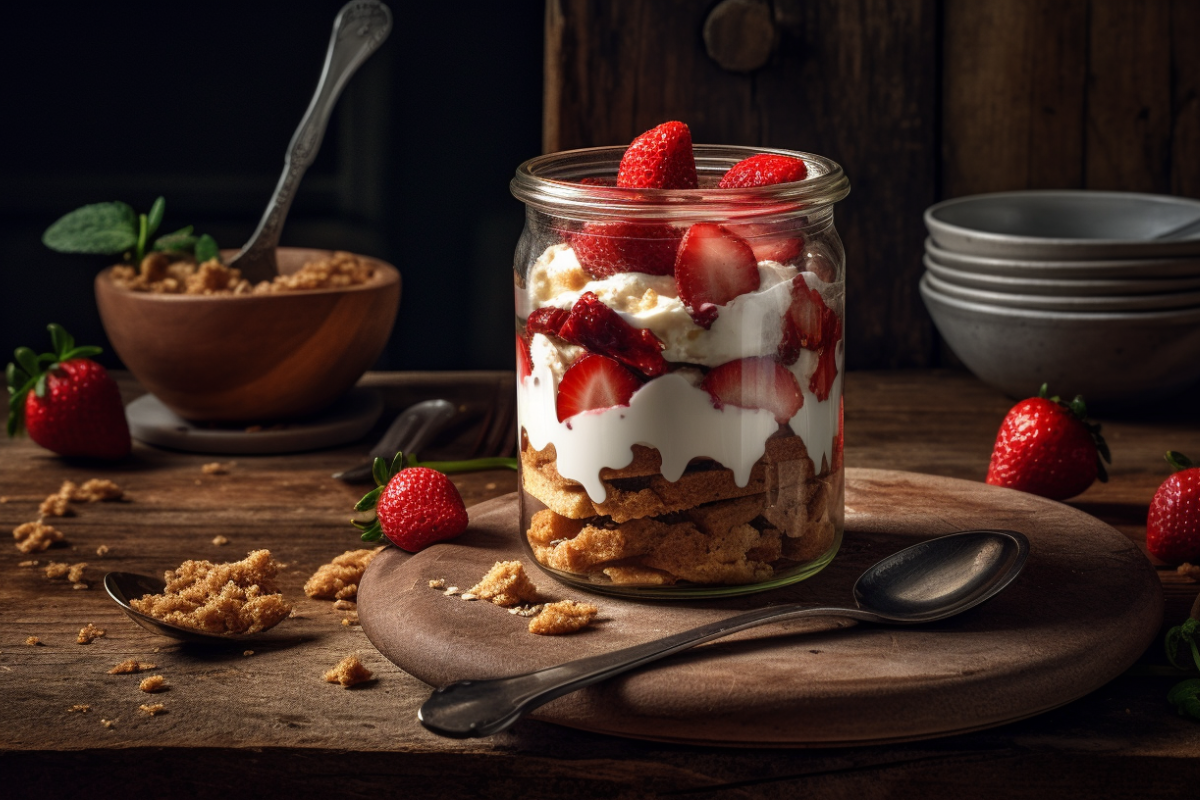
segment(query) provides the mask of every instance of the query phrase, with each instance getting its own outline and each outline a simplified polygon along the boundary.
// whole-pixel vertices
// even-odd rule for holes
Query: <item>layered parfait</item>
[[[773,152],[704,157],[699,174],[688,126],[669,121],[640,136],[622,153],[615,176],[603,173],[600,152],[559,160],[589,174],[573,180],[538,175],[533,161],[518,172],[513,191],[530,206],[529,223],[516,262],[518,404],[522,529],[536,561],[562,579],[616,591],[672,593],[716,587],[766,587],[798,580],[822,568],[836,551],[842,530],[841,388],[843,372],[844,255],[832,223],[832,203],[848,190],[836,164],[816,157]]]

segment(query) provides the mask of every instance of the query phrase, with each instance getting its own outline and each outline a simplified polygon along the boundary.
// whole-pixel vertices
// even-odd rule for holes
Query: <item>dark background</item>
[[[239,247],[251,234],[282,169],[285,150],[316,86],[335,15],[345,0],[257,0],[246,2],[184,0],[170,3],[136,2],[74,4],[53,13],[29,3],[6,7],[0,77],[6,114],[0,129],[0,365],[21,345],[48,350],[47,322],[60,322],[82,342],[105,345],[102,364],[120,365],[101,330],[91,282],[111,258],[52,253],[39,242],[44,229],[62,214],[87,203],[122,199],[143,213],[160,193],[167,199],[166,232],[191,223],[226,247]],[[543,4],[535,0],[467,4],[392,2],[393,30],[388,40],[359,70],[340,99],[316,162],[301,183],[281,244],[344,249],[383,258],[399,267],[404,283],[399,319],[379,367],[393,369],[511,368],[511,257],[523,223],[523,208],[506,189],[517,164],[541,151]]]

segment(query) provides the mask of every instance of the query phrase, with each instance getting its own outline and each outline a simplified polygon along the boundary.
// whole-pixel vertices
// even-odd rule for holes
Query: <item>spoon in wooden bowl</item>
[[[867,569],[856,581],[853,592],[857,607],[816,607],[787,604],[758,609],[651,642],[509,678],[456,682],[435,690],[418,712],[418,719],[429,731],[451,738],[486,737],[507,729],[527,712],[571,692],[708,641],[767,623],[798,618],[839,616],[879,624],[911,625],[946,619],[984,602],[1012,583],[1028,557],[1029,541],[1020,533],[1003,530],[977,530],[956,533],[922,542],[893,554]]]
[[[271,280],[279,274],[275,254],[282,228],[300,180],[317,155],[332,110],[345,85],[358,68],[386,39],[391,29],[392,19],[388,7],[377,0],[353,0],[342,8],[335,19],[323,69],[310,104],[293,136],[286,154],[284,170],[256,231],[227,266],[238,268],[245,279],[252,283]]]

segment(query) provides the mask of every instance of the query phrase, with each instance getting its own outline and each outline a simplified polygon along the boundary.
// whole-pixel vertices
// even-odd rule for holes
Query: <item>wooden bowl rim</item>
[[[108,276],[117,265],[110,265],[99,272],[95,279],[96,290],[105,292],[111,297],[127,297],[136,302],[219,302],[256,300],[270,302],[282,302],[285,298],[305,297],[375,291],[400,283],[401,277],[398,269],[393,265],[376,257],[351,253],[360,259],[371,262],[377,267],[375,275],[369,282],[352,286],[263,293],[206,295],[172,294],[126,290],[116,286]],[[336,252],[349,252],[315,248],[293,247],[279,247],[278,252],[296,253],[303,252],[311,253],[313,258],[327,257]],[[222,250],[222,255],[228,257],[238,252],[237,250]]]

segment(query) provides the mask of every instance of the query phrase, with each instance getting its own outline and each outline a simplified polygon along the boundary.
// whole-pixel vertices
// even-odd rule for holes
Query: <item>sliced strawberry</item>
[[[697,188],[698,182],[690,131],[686,124],[676,121],[668,121],[636,137],[626,151],[620,163],[616,186],[628,188],[680,189]]]
[[[559,329],[558,335],[566,341],[583,347],[590,352],[611,357],[649,377],[654,377],[664,373],[668,366],[661,353],[665,346],[650,330],[633,327],[616,312],[607,306],[593,292],[585,292],[576,302],[565,322]]]
[[[601,186],[606,186],[613,187],[617,186],[617,178],[609,176],[590,176],[579,179],[578,183],[582,185]]]
[[[621,272],[638,272],[656,275],[670,275],[673,271],[681,236],[677,229],[664,223],[638,223],[626,221],[586,223],[579,232],[567,233],[567,238],[584,270],[594,278],[606,278]]]
[[[758,261],[773,261],[783,264],[788,264],[797,260],[804,252],[805,238],[798,233],[787,235],[779,230],[778,226],[761,223],[744,223],[726,226],[729,230],[746,240]]]
[[[774,358],[766,357],[751,357],[729,362],[712,369],[700,384],[711,396],[716,407],[720,409],[727,405],[751,409],[765,409],[772,412],[777,422],[785,423],[803,406],[803,395],[794,375]]]
[[[557,400],[557,415],[560,422],[582,412],[619,406],[627,406],[632,395],[643,384],[637,376],[614,359],[599,355],[590,354],[582,357],[568,368],[559,384]]]
[[[532,362],[528,343],[522,335],[516,334],[517,358],[517,370],[518,380],[523,379],[531,374],[532,370]]]
[[[561,328],[569,316],[569,312],[553,307],[545,307],[533,311],[528,317],[526,323],[526,333],[529,337],[537,333],[558,336]]]
[[[786,156],[765,153],[752,156],[737,163],[724,175],[718,184],[719,188],[743,188],[768,185],[803,180],[807,175],[807,168],[804,160]]]
[[[818,351],[824,346],[825,337],[830,327],[829,316],[836,320],[836,314],[827,307],[819,291],[809,288],[802,275],[797,275],[792,282],[792,302],[783,319],[783,334],[778,354],[785,364],[794,363],[798,357],[800,348]]]
[[[817,367],[810,379],[809,390],[816,396],[819,401],[824,401],[829,397],[834,381],[837,375],[836,356],[837,344],[840,340],[842,335],[842,323],[835,313],[830,312],[826,315],[823,325],[824,330],[822,334],[823,348],[819,355]]]
[[[726,228],[714,223],[699,223],[692,226],[683,237],[675,265],[675,276],[679,296],[695,322],[705,328],[709,328],[718,316],[717,307],[726,304],[739,295],[758,290],[760,278],[754,253],[746,242]]]

